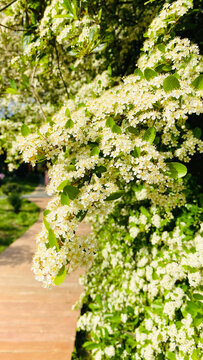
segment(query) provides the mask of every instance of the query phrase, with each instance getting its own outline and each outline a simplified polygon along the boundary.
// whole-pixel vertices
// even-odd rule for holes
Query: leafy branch
[[[6,9],[18,0],[14,0],[12,1],[0,9],[0,12],[4,11]]]
[[[58,70],[62,81],[66,92],[68,98],[69,98],[69,94],[67,85],[64,79],[62,71],[61,72],[60,61],[59,54],[56,43],[56,41],[54,38],[54,47],[56,55],[57,63]]]
[[[47,120],[46,117],[46,115],[44,111],[41,103],[37,92],[35,87],[33,83],[34,82],[34,78],[37,67],[37,64],[36,64],[33,70],[31,79],[30,84],[32,91],[34,97],[38,104],[41,111],[43,117],[45,121]]]

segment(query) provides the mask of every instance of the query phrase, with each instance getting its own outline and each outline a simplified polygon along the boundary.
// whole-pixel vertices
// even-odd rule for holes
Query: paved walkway
[[[72,306],[77,300],[82,290],[78,283],[79,276],[83,271],[77,271],[71,274],[60,287],[56,287],[51,290],[42,288],[40,283],[35,280],[30,269],[33,254],[35,247],[35,235],[41,230],[42,212],[40,218],[21,238],[16,241],[0,255],[0,360],[70,360],[74,342],[76,322],[79,312],[70,310]],[[37,190],[34,195],[33,201],[39,205],[41,209],[45,208],[48,199],[45,197],[40,197],[36,196]],[[81,224],[79,234],[83,235],[89,232],[89,226]]]

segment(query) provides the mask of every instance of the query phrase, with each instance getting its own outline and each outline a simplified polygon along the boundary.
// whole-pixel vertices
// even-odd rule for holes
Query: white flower
[[[104,349],[104,353],[109,357],[113,357],[115,354],[115,350],[114,346],[111,345],[109,346]]]
[[[128,317],[127,314],[121,314],[121,321],[124,323],[126,323]]]
[[[196,272],[194,273],[189,273],[188,276],[189,283],[191,287],[196,287],[200,284],[202,277],[201,278],[201,274],[200,272]]]

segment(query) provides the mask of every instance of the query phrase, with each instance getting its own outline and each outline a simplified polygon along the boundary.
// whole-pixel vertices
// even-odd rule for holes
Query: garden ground
[[[0,270],[1,274],[0,281],[0,360],[51,360],[55,359],[60,360],[70,360],[74,344],[76,322],[79,312],[71,310],[72,306],[78,299],[82,290],[78,283],[78,279],[83,270],[77,271],[71,274],[62,285],[51,290],[43,289],[39,283],[35,280],[30,268],[35,245],[35,236],[41,227],[42,211],[40,219],[22,236],[0,255]],[[43,210],[47,202],[47,198],[39,198],[35,197],[32,200]],[[79,234],[83,235],[89,231],[89,227],[83,224],[79,230]]]

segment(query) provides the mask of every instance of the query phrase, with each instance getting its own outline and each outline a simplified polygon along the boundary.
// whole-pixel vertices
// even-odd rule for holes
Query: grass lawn
[[[20,212],[17,214],[14,213],[12,206],[8,203],[7,199],[0,199],[0,253],[7,247],[15,240],[21,236],[30,226],[36,222],[39,216],[39,211],[40,211],[39,207],[35,204],[23,198],[22,206]]]
[[[25,179],[19,178],[15,177],[17,178],[9,178],[6,182],[6,184],[12,183],[13,185],[14,183],[18,185],[22,188],[22,194],[27,194],[33,192],[37,186],[39,182],[39,179],[37,178],[33,178],[25,177]],[[4,195],[1,189],[1,185],[0,187],[0,196],[2,196]]]

